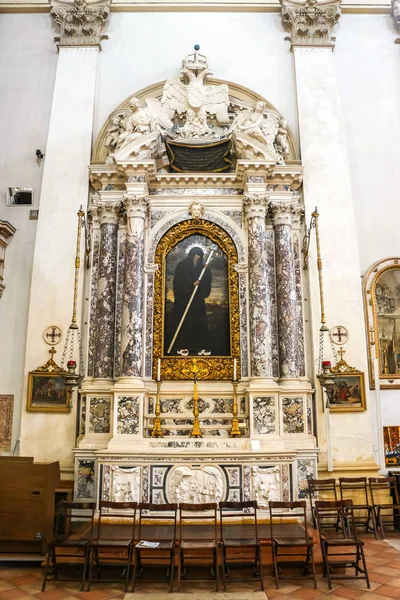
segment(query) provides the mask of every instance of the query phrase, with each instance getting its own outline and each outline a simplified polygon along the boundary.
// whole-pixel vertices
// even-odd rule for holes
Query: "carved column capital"
[[[400,0],[391,0],[391,13],[394,19],[396,28],[400,33]],[[400,38],[396,38],[395,43],[399,44],[400,42]]]
[[[88,208],[88,219],[90,224],[93,229],[95,229],[99,228],[100,224],[100,219],[99,206],[97,205],[93,205]]]
[[[149,203],[149,198],[147,195],[127,194],[123,196],[123,205],[128,219],[133,218],[140,218],[145,219],[147,215],[148,211]]]
[[[265,217],[268,205],[269,200],[268,196],[253,194],[246,194],[243,199],[243,207],[247,218],[261,217]]]
[[[49,0],[50,4],[50,13],[56,24],[61,28],[61,35],[55,38],[58,45],[67,46],[99,46],[102,39],[107,39],[107,36],[102,33],[109,16],[111,0],[101,0],[89,3],[84,0],[74,0],[73,3],[56,0]]]
[[[120,211],[120,204],[112,202],[104,202],[99,204],[97,208],[98,217],[101,225],[106,224],[118,224]]]
[[[297,224],[298,220],[300,219],[304,212],[304,208],[300,204],[296,203],[270,203],[270,211],[272,219],[274,226],[281,225],[287,225],[292,226],[292,224]]]
[[[282,5],[281,12],[282,19],[284,23],[288,24],[291,29],[291,37],[289,38],[292,46],[311,46],[334,47],[335,38],[332,35],[334,26],[339,20],[341,13],[341,0],[322,0],[318,3],[317,0],[280,0]]]

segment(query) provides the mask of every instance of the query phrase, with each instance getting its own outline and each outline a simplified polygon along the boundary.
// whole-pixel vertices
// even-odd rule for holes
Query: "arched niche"
[[[364,278],[364,296],[366,319],[366,329],[368,344],[368,353],[370,359],[378,358],[380,387],[386,389],[400,389],[400,257],[387,258],[377,262],[369,269]],[[372,390],[375,386],[374,374],[372,366],[372,360],[370,360],[370,385]]]
[[[94,163],[105,163],[107,156],[107,149],[104,145],[112,117],[129,108],[129,102],[133,95],[144,103],[145,98],[150,97],[161,99],[163,92],[165,80],[147,87],[130,95],[111,113],[103,125],[94,145],[91,162]],[[272,110],[282,117],[284,117],[273,105],[264,98],[255,92],[235,83],[220,79],[208,78],[207,83],[214,85],[218,85],[227,84],[229,88],[229,95],[231,103],[231,108],[237,111],[250,108],[255,102],[260,101],[264,102],[268,110]],[[289,147],[289,153],[286,158],[286,162],[300,161],[299,152],[292,132],[288,127],[288,132],[287,136]]]

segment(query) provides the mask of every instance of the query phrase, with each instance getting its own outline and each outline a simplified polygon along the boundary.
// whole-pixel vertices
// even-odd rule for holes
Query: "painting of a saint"
[[[227,256],[212,240],[203,235],[196,234],[189,236],[174,246],[166,257],[165,268],[166,273],[165,290],[164,343],[164,355],[177,356],[201,355],[206,356],[230,356],[228,273]]]
[[[400,375],[400,269],[389,269],[380,276],[375,287],[375,303],[377,314],[378,334],[380,371],[381,375]]]
[[[29,373],[28,382],[27,412],[70,412],[69,401],[69,394],[62,376],[56,372],[38,372],[34,371]]]

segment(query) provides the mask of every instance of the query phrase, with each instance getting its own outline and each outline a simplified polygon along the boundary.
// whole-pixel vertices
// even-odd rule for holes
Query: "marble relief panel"
[[[76,499],[85,499],[92,500],[96,498],[95,475],[95,460],[78,460],[77,463],[76,492]]]
[[[316,462],[314,458],[306,458],[297,460],[297,491],[299,499],[308,498],[308,479],[315,477],[316,469]]]
[[[282,398],[282,412],[283,434],[292,434],[305,433],[304,412],[304,399],[301,397],[294,397],[290,398]]]
[[[193,503],[198,503],[219,502],[222,498],[224,494],[224,479],[222,471],[219,467],[206,465],[199,467],[186,466],[181,466],[173,467],[168,474],[167,483],[167,493],[168,501],[180,503],[184,502]]]
[[[111,465],[111,484],[110,497],[111,501],[122,502],[140,502],[140,466],[132,467],[128,467],[115,465]]]
[[[111,497],[111,465],[103,465],[101,468],[101,475],[102,479],[101,490],[101,499],[104,500],[109,501]]]
[[[111,417],[111,398],[107,397],[98,397],[100,398],[91,397],[89,403],[89,433],[110,433],[111,429],[111,425],[110,421]]]
[[[141,501],[146,503],[150,502],[150,496],[149,475],[149,467],[147,466],[143,466],[142,469],[142,496]]]
[[[276,434],[276,401],[275,397],[253,397],[252,400],[253,409],[252,414],[252,425],[254,434],[265,435],[271,435]]]
[[[121,397],[123,396],[117,398],[117,434],[123,434],[138,435],[140,431],[140,404],[141,396],[135,396]]]
[[[281,498],[281,481],[280,466],[251,466],[251,477],[252,499],[256,500],[260,506],[267,506],[270,501],[279,501]]]
[[[252,500],[251,481],[251,466],[246,464],[243,468],[243,501],[248,501]]]
[[[289,464],[284,464],[281,466],[282,482],[282,501],[290,501],[291,499],[291,488],[290,473],[290,469]]]

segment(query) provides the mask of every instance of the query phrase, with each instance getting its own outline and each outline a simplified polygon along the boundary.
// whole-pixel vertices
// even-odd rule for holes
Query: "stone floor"
[[[330,600],[387,600],[391,598],[400,600],[400,549],[399,538],[386,541],[376,540],[369,536],[364,536],[365,551],[371,583],[371,590],[366,589],[365,581],[358,582],[353,580],[343,581],[337,580],[333,590],[329,592],[326,582],[322,576],[318,575],[318,590],[314,589],[311,582],[294,581],[282,583],[280,589],[276,590],[270,566],[265,567],[266,596],[270,600],[282,597],[282,600],[310,600],[326,598]],[[122,587],[117,584],[93,584],[91,592],[79,592],[79,583],[69,582],[48,583],[46,591],[41,593],[42,570],[40,566],[26,566],[22,563],[7,563],[0,560],[0,600],[26,600],[30,599],[51,600],[106,600],[125,597]],[[166,599],[171,598],[164,584],[139,583],[133,596]],[[245,600],[254,592],[259,592],[259,587],[253,582],[231,584],[228,588],[228,592],[242,593]],[[212,591],[214,586],[200,583],[194,587],[190,584],[182,585],[182,592],[190,592],[196,596],[196,592]]]

